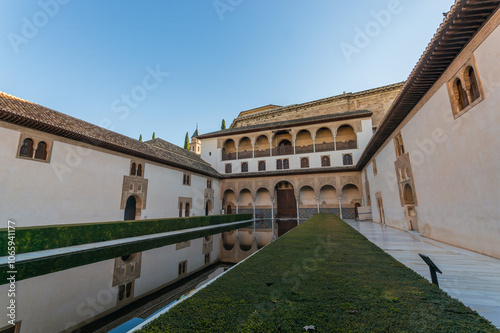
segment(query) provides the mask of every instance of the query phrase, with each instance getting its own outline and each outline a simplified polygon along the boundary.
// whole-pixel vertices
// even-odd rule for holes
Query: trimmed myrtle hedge
[[[26,253],[71,246],[139,236],[173,231],[240,221],[252,219],[252,215],[248,214],[232,215],[201,216],[197,217],[160,219],[95,223],[71,225],[59,225],[38,227],[16,228],[15,232],[16,250],[16,254]],[[0,229],[0,239],[7,240],[7,229]],[[7,256],[7,246],[0,247],[0,256]]]
[[[252,221],[236,226],[228,226],[218,227],[208,230],[186,232],[181,234],[164,236],[160,238],[143,240],[110,246],[105,248],[95,249],[69,254],[65,254],[42,258],[29,261],[25,261],[16,263],[16,271],[17,269],[16,281],[22,280],[89,264],[123,256],[165,246],[220,233],[252,225]],[[7,279],[9,270],[7,265],[0,265],[0,285],[8,283]]]
[[[221,277],[139,331],[143,333],[180,332],[303,332],[305,326],[314,326],[316,332],[498,332],[485,319],[394,259],[334,215],[316,215],[307,222],[294,229]]]

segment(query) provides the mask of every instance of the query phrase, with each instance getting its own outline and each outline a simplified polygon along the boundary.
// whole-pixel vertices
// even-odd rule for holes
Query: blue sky
[[[368,89],[405,80],[415,65],[454,1],[450,0],[369,0],[349,1],[317,0],[143,0],[0,0],[0,90],[137,139],[141,133],[148,140],[155,130],[156,136],[181,146],[187,130],[191,136],[198,121],[201,134],[218,130],[223,117],[228,126],[240,111],[269,104],[286,105],[305,102],[338,94]]]

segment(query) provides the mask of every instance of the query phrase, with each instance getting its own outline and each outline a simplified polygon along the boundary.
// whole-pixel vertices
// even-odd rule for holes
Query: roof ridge
[[[148,144],[154,146],[155,148],[164,150],[174,154],[191,160],[195,162],[202,163],[206,165],[211,166],[209,163],[202,159],[197,155],[189,150],[183,148],[163,139],[159,138],[155,138],[154,140],[149,140],[143,143]],[[171,149],[164,147],[158,146],[154,144],[155,141],[159,141],[167,143],[174,146],[179,149],[185,150],[188,156],[184,155],[181,154]]]

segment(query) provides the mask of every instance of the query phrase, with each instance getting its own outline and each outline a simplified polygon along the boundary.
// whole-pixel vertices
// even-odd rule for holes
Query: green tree
[[[143,141],[142,136],[142,134],[140,134],[139,141],[142,142]]]
[[[152,139],[155,140],[156,139],[155,132],[153,132]]]
[[[186,133],[184,145],[184,149],[189,150],[190,150],[190,146],[189,135],[187,131]]]
[[[222,118],[221,130],[225,130],[226,128],[225,120],[223,119]]]

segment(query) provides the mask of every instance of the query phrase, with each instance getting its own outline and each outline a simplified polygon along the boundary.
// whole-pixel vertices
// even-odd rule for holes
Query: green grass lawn
[[[305,332],[304,326],[314,325],[316,332],[496,332],[497,330],[476,313],[394,259],[334,215],[317,215],[268,246],[189,299],[183,302],[139,332]]]

